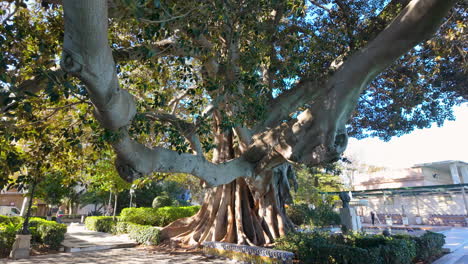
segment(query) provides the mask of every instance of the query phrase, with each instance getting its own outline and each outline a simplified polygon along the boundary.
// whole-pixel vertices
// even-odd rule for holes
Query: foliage
[[[111,230],[113,234],[124,234],[128,233],[128,229],[127,231],[128,225],[131,223],[120,221],[118,221],[115,225],[112,230]]]
[[[424,261],[426,262],[431,260],[435,256],[441,255],[443,251],[442,248],[445,243],[445,237],[443,234],[435,233],[430,231],[426,231],[422,236],[417,237],[413,236],[401,235],[395,235],[394,237],[405,239],[414,240],[416,247],[416,259],[420,261]]]
[[[140,207],[136,208],[126,208],[121,211],[120,216],[120,220],[124,222],[128,222],[143,225],[156,225],[157,222],[159,222],[158,217],[159,217],[158,213],[158,209],[154,208]]]
[[[172,207],[150,208],[126,208],[122,210],[120,217],[121,221],[133,223],[143,225],[160,226],[164,226],[180,218],[187,217],[194,215],[200,208],[199,206],[189,206],[185,207]]]
[[[21,223],[15,223],[12,221],[2,221],[4,222],[0,222],[0,258],[8,256],[12,248],[17,232],[21,227]]]
[[[116,221],[114,217],[108,216],[87,216],[85,220],[85,226],[88,230],[111,233],[114,225],[115,225]]]
[[[323,264],[341,263],[354,264],[359,264],[365,259],[368,264],[377,264],[381,263],[375,253],[368,250],[343,244],[336,244],[329,240],[328,235],[314,232],[312,233],[301,233],[291,233],[276,240],[275,249],[283,250],[293,252],[300,261],[304,263]]]
[[[11,223],[15,224],[19,224],[23,222],[23,218],[19,216],[8,216],[0,215],[0,223],[4,223],[8,224]]]
[[[286,208],[286,212],[288,216],[294,224],[299,225],[307,225],[313,227],[322,227],[336,225],[340,225],[341,222],[339,214],[333,211],[333,207],[331,205],[323,203],[314,208],[309,208],[308,204],[298,204],[290,205]]]
[[[290,233],[283,237],[276,240],[275,247],[277,249],[289,251],[295,253],[297,258],[305,263],[323,264],[334,263],[340,264],[361,263],[365,259],[368,264],[406,264],[415,261],[427,261],[434,257],[440,255],[444,241],[443,235],[431,232],[427,232],[420,237],[414,237],[406,235],[397,235],[390,237],[379,235],[351,234],[346,236],[315,232],[309,233]]]
[[[68,196],[68,194],[73,192],[73,188],[76,184],[75,182],[71,182],[66,175],[60,172],[56,172],[49,175],[42,181],[38,184],[37,189],[37,193],[36,197],[42,199],[46,204],[55,205],[59,205],[64,198]]]
[[[333,163],[322,167],[310,167],[302,166],[297,170],[296,179],[297,177],[298,189],[293,194],[293,196],[295,203],[302,203],[313,204],[317,206],[324,203],[332,203],[333,200],[338,198],[332,197],[324,197],[318,192],[323,191],[329,192],[338,191],[343,187],[341,178],[340,177],[341,169],[338,163]]]
[[[162,207],[171,206],[173,205],[173,201],[167,194],[163,194],[163,195],[155,197],[152,203],[152,207],[154,208],[158,208]]]
[[[30,219],[30,228],[32,236],[32,241],[36,243],[40,243],[46,245],[52,249],[57,250],[59,249],[61,244],[65,237],[65,234],[67,230],[67,226],[64,224],[60,224],[53,221],[49,221],[39,218],[34,217]]]
[[[135,224],[133,223],[128,223],[126,228],[130,238],[131,238],[137,241],[138,243],[150,245],[156,245],[159,243],[160,237],[160,230],[157,228],[152,226]]]
[[[179,181],[177,182],[172,180],[172,174],[170,179],[160,180],[154,180],[150,178],[146,179],[142,179],[135,183],[136,187],[135,189],[134,200],[136,207],[152,207],[152,202],[156,197],[164,195],[168,196],[174,201],[179,200],[181,195],[185,192],[186,186]],[[181,177],[176,175],[178,179]]]

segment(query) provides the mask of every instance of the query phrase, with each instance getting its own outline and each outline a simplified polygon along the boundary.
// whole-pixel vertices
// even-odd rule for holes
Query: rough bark
[[[249,178],[238,178],[233,182],[210,189],[206,194],[204,202],[199,212],[195,216],[177,220],[162,229],[162,238],[186,245],[197,245],[204,241],[218,241],[241,244],[254,245],[263,245],[273,243],[275,239],[292,230],[294,226],[285,213],[285,202],[291,202],[289,180],[295,181],[295,176],[291,165],[286,163],[264,173],[263,179],[268,183],[256,188]],[[213,160],[215,162],[221,162],[235,157],[232,138],[233,132],[220,133],[216,136],[217,146]]]

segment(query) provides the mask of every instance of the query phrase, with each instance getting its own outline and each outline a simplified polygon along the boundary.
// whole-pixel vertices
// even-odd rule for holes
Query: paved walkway
[[[86,252],[66,253],[54,254],[39,256],[34,256],[28,259],[12,261],[14,260],[0,260],[0,263],[4,264],[73,264],[77,263],[84,264],[108,264],[112,263],[127,264],[160,264],[164,263],[199,264],[219,264],[238,263],[234,261],[221,258],[207,257],[197,253],[173,253],[175,254],[151,251],[141,248],[122,248],[106,250]]]
[[[126,234],[116,236],[111,234],[86,230],[83,224],[77,224],[73,223],[68,226],[67,231],[65,235],[65,239],[62,243],[66,252],[92,251],[97,250],[101,250],[115,248],[124,248],[133,247],[137,245],[134,241],[129,238]]]
[[[468,264],[468,228],[452,228],[452,229],[441,233],[446,235],[444,248],[449,249],[451,253],[446,255],[431,264]]]

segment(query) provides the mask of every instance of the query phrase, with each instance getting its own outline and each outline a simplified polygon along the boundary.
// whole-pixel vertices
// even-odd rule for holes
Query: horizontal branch
[[[120,87],[111,50],[108,43],[107,0],[64,0],[65,32],[63,54],[61,62],[62,68],[80,79],[86,86],[95,109],[95,116],[103,126],[117,133],[121,137],[111,144],[117,153],[116,166],[121,176],[130,180],[136,176],[147,175],[154,172],[181,173],[188,173],[198,177],[211,186],[215,186],[228,183],[239,177],[251,177],[253,173],[253,165],[241,158],[235,159],[225,163],[215,164],[206,160],[203,155],[195,155],[177,152],[159,147],[151,149],[131,139],[128,133],[128,126],[136,113],[136,107],[132,96],[125,90]],[[159,115],[159,119],[163,117],[174,122],[179,122],[166,115]]]
[[[202,155],[203,151],[198,134],[197,133],[197,129],[196,125],[183,120],[172,114],[163,113],[159,112],[149,112],[144,115],[153,120],[171,123],[189,142],[191,147],[195,154]]]
[[[112,144],[118,156],[116,166],[121,176],[132,177],[137,177],[150,174],[154,172],[173,173],[188,173],[202,179],[210,186],[217,186],[229,183],[240,177],[253,177],[253,165],[242,158],[238,158],[227,162],[216,164],[210,162],[205,159],[203,155],[195,155],[184,153],[179,154],[178,152],[159,147],[151,149],[129,138],[127,133],[117,142]]]

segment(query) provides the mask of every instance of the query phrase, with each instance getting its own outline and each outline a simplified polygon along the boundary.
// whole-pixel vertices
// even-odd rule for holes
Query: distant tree
[[[343,189],[342,179],[340,178],[341,170],[338,163],[334,163],[323,167],[310,167],[302,166],[298,169],[296,174],[298,189],[293,194],[294,201],[297,203],[318,204],[317,200],[322,200],[325,198],[318,192],[326,192],[339,191]]]

